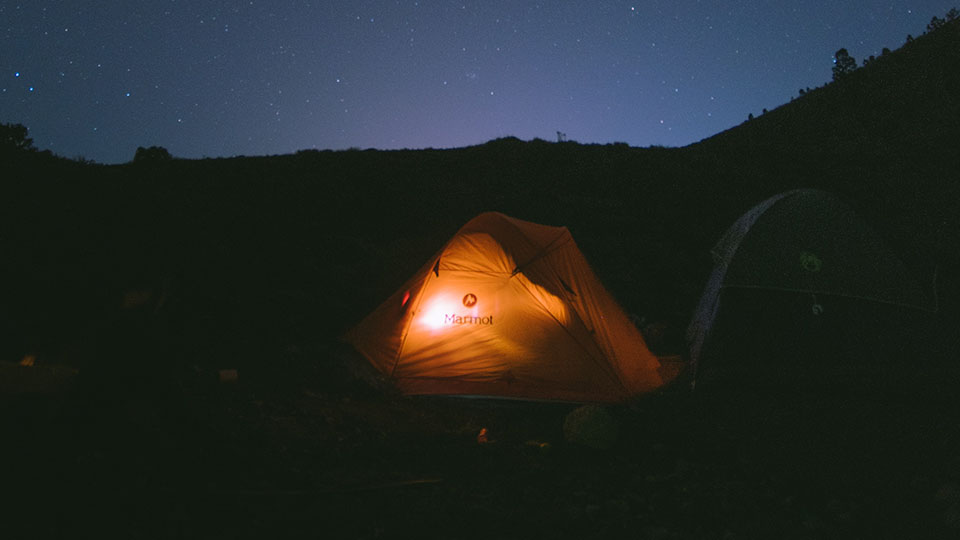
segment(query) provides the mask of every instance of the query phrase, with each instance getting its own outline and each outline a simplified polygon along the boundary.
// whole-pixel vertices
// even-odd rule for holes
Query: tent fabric
[[[445,246],[394,294],[348,333],[346,339],[405,394],[456,394],[589,402],[617,402],[662,386],[658,360],[647,348],[642,335],[598,280],[566,228],[541,225],[492,212],[481,214],[463,226]]]
[[[728,268],[739,245],[759,217],[769,208],[784,197],[795,192],[787,192],[769,198],[752,208],[737,220],[720,239],[711,251],[715,266],[708,279],[707,283],[687,332],[691,365],[695,369],[709,330],[712,326],[719,308],[719,296]]]
[[[869,226],[835,196],[820,190],[798,189],[773,196],[752,208],[731,225],[712,250],[715,265],[687,331],[690,361],[695,374],[720,308],[722,292],[731,289],[766,291],[804,296],[814,317],[823,309],[824,298],[842,298],[924,310],[924,294],[904,265]]]

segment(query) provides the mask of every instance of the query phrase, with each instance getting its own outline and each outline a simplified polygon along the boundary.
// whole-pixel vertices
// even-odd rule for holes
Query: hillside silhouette
[[[251,294],[296,271],[292,289],[348,280],[357,284],[332,333],[336,332],[377,303],[462,224],[481,211],[496,210],[536,222],[568,225],[608,285],[632,312],[682,318],[694,302],[710,264],[703,254],[739,214],[768,195],[796,187],[817,187],[838,193],[887,238],[921,279],[928,279],[935,265],[943,265],[946,277],[960,262],[960,224],[958,220],[960,154],[954,150],[960,135],[959,25],[954,21],[859,69],[839,83],[831,83],[716,136],[684,148],[653,148],[499,139],[480,146],[449,150],[385,151],[303,151],[293,155],[195,160],[142,160],[119,166],[79,164],[41,154],[23,154],[5,187],[8,201],[23,201],[4,216],[22,236],[13,249],[26,263],[19,278],[24,285],[48,269],[72,281],[77,272],[104,274],[91,266],[103,264],[112,268],[104,284],[153,279],[166,271],[209,281],[195,285],[211,296],[235,279]]]
[[[510,453],[506,441],[486,455],[471,438],[484,422],[499,422],[517,440],[550,431],[557,409],[494,408],[405,400],[361,386],[341,366],[341,334],[388,296],[469,219],[490,209],[533,222],[567,226],[602,281],[629,313],[664,324],[675,347],[711,269],[709,248],[741,213],[770,195],[793,188],[818,188],[838,194],[888,242],[939,305],[906,352],[937,389],[957,382],[960,328],[960,21],[953,20],[835,81],[708,139],[683,148],[639,148],[504,138],[460,149],[305,151],[290,155],[177,160],[160,147],[141,147],[130,163],[109,166],[63,159],[44,151],[3,149],[6,174],[0,186],[4,257],[0,279],[0,360],[13,363],[29,355],[40,365],[65,364],[80,370],[77,390],[51,406],[4,398],[5,430],[29,441],[0,455],[27,466],[13,477],[46,496],[54,485],[63,492],[51,505],[74,505],[44,530],[62,533],[70,519],[87,519],[102,502],[83,500],[90,481],[102,481],[131,531],[144,529],[146,505],[161,509],[161,521],[181,519],[212,535],[265,533],[271,526],[310,529],[323,519],[354,534],[366,521],[346,522],[368,503],[386,507],[376,530],[425,532],[414,517],[433,507],[444,511],[430,523],[453,531],[464,520],[504,513],[514,517],[525,504],[547,526],[519,529],[526,536],[545,531],[569,535],[636,525],[650,537],[711,537],[745,524],[747,536],[856,536],[865,529],[851,515],[881,523],[905,507],[935,532],[957,531],[956,417],[943,411],[958,404],[945,390],[911,410],[885,397],[851,406],[815,427],[843,435],[841,417],[869,420],[838,449],[799,439],[815,430],[770,429],[765,447],[749,422],[763,407],[732,422],[715,422],[695,405],[653,400],[621,415],[643,427],[625,435],[621,453],[598,456],[558,447],[553,454]],[[439,471],[446,483],[403,498],[381,486]],[[318,492],[321,502],[295,494],[304,487],[332,482],[369,486],[376,479],[376,490]],[[855,438],[873,429],[890,453],[861,459]],[[238,369],[242,383],[235,392],[213,382],[219,368]],[[902,465],[912,450],[900,438],[926,443],[923,466]],[[647,487],[637,501],[623,494],[628,476]],[[916,522],[903,518],[884,532],[909,536]],[[242,516],[253,509],[266,515],[247,530]],[[462,462],[479,463],[478,472],[461,470]],[[645,515],[627,519],[624,504]],[[823,494],[814,477],[836,492]],[[249,491],[271,500],[247,501]],[[577,501],[562,499],[571,485]],[[797,534],[780,535],[785,523]]]
[[[708,186],[768,184],[770,194],[788,186],[807,185],[832,190],[850,199],[904,249],[938,251],[929,242],[945,241],[938,255],[956,263],[960,247],[956,238],[958,193],[957,174],[960,158],[954,147],[960,135],[960,78],[957,73],[960,57],[957,43],[960,26],[955,20],[930,33],[909,42],[899,50],[880,57],[853,72],[840,83],[827,84],[753,120],[688,147],[689,158],[718,171],[703,182]]]

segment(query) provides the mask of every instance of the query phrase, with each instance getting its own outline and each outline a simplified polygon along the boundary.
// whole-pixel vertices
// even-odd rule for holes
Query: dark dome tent
[[[774,195],[746,212],[723,235],[711,251],[715,264],[686,334],[695,385],[723,379],[826,385],[849,376],[867,379],[892,365],[902,365],[905,355],[903,334],[909,320],[926,307],[924,293],[901,260],[853,210],[832,194],[820,190],[802,189]]]

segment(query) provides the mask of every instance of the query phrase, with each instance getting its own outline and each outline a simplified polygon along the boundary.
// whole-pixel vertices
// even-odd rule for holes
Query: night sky
[[[787,103],[802,88],[819,86],[831,80],[832,53],[844,46],[857,61],[903,45],[907,34],[921,35],[932,16],[942,17],[958,0],[813,0],[516,1],[402,1],[0,0],[0,122],[26,124],[36,147],[64,156],[114,164],[131,160],[138,146],[162,145],[175,156],[192,158],[289,153],[302,149],[461,147],[504,136],[557,140],[557,130],[582,143],[625,142],[633,146],[684,146],[741,123],[749,115]]]

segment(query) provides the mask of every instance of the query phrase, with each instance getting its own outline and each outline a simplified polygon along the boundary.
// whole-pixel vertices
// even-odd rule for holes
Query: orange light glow
[[[566,325],[570,323],[570,316],[565,302],[560,298],[552,294],[545,288],[530,281],[522,274],[519,276],[532,297],[536,299],[540,306],[545,310],[562,325]]]
[[[434,331],[453,326],[454,317],[480,317],[478,304],[468,308],[463,305],[462,300],[463,295],[458,291],[437,291],[424,301],[424,305],[418,318],[418,322],[429,329]]]

